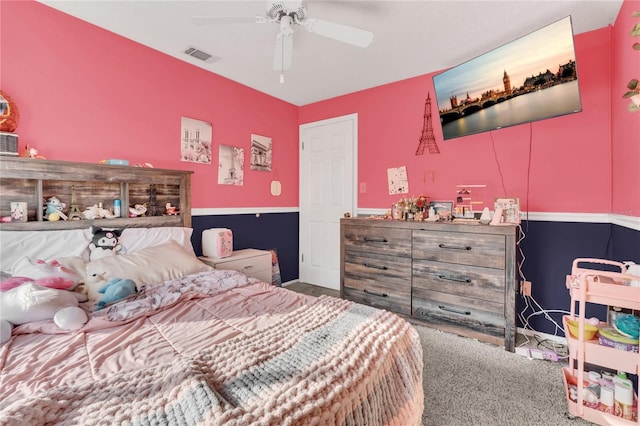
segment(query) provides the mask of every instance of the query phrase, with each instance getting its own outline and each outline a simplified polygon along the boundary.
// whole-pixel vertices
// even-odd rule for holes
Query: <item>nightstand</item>
[[[270,284],[272,281],[272,259],[270,251],[253,249],[234,250],[231,256],[223,258],[214,258],[202,256],[198,259],[216,269],[225,270],[235,270]]]

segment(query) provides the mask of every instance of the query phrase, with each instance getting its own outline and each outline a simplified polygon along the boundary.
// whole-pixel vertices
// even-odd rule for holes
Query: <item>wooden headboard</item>
[[[35,159],[14,157],[0,157],[0,217],[11,216],[11,202],[27,202],[28,222],[0,223],[0,230],[53,230],[86,228],[92,225],[103,227],[153,227],[176,226],[191,227],[191,171],[162,169]],[[47,221],[44,215],[44,200],[52,196],[59,198],[66,206],[63,212],[68,212],[74,198],[80,211],[84,211],[88,207],[101,203],[105,209],[113,209],[113,200],[120,199],[122,205],[120,217],[108,219]],[[133,218],[129,217],[129,206],[148,203],[152,184],[155,188],[157,204],[161,212],[165,212],[165,204],[170,203],[179,209],[179,215],[146,216]]]

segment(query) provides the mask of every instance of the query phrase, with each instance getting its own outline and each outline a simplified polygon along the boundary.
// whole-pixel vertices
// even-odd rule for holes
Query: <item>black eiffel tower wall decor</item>
[[[440,153],[439,149],[437,145],[433,131],[431,107],[430,91],[425,102],[423,126],[419,145],[416,151],[415,155],[422,155],[427,147],[430,154],[436,154]]]

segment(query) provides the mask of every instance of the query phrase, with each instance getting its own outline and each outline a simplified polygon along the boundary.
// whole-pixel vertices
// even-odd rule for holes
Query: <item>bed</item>
[[[147,228],[124,228],[119,239],[126,252],[89,261],[90,230],[85,228],[52,230],[0,230],[2,271],[8,276],[21,259],[57,260],[88,280],[88,274],[99,272],[111,277],[130,277],[138,287],[137,293],[97,311],[94,299],[79,304],[88,313],[89,321],[78,331],[63,330],[50,319],[15,326],[8,341],[0,345],[0,424],[120,424],[295,425],[300,424],[419,425],[423,411],[422,350],[417,332],[407,321],[392,313],[336,298],[308,296],[277,287],[234,271],[214,270],[197,259],[191,245],[191,227],[168,226]]]

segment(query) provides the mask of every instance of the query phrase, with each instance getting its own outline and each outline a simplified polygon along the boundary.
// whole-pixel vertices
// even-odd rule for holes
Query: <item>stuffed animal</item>
[[[40,259],[33,261],[28,257],[24,256],[16,261],[12,268],[11,275],[14,277],[27,277],[33,280],[48,278],[52,279],[56,277],[71,281],[71,285],[67,284],[63,284],[57,287],[53,285],[43,285],[50,287],[68,290],[73,290],[81,280],[81,277],[73,270],[60,264],[57,260],[45,261]],[[0,286],[1,291],[3,286]],[[8,291],[8,288],[3,289]]]
[[[83,212],[84,216],[88,219],[114,218],[118,216],[106,209],[97,204],[92,205],[94,206],[87,207],[85,211]]]
[[[106,283],[103,287],[99,289],[99,293],[102,293],[103,295],[96,305],[96,310],[102,309],[108,305],[129,297],[129,296],[137,293],[137,288],[135,282],[130,279],[113,278]]]
[[[34,280],[34,279],[27,277],[10,277],[0,282],[0,292],[8,291],[25,283],[31,282],[42,287],[63,290],[72,290],[76,287],[76,283],[68,279],[61,277],[47,277]]]
[[[96,301],[95,310],[99,310],[111,304],[126,298],[133,294],[137,294],[137,287],[134,281],[130,279],[114,278],[107,281],[104,277],[104,274],[91,275],[86,277],[84,285],[85,291],[90,301]]]
[[[46,200],[45,206],[46,206],[45,214],[45,218],[51,221],[55,221],[61,219],[65,220],[68,218],[63,212],[63,210],[66,206],[66,204],[62,202],[57,197],[53,196]]]
[[[32,148],[29,144],[25,144],[25,149],[18,155],[21,157],[28,158],[41,159],[45,159],[47,158],[39,154],[38,149]]]
[[[48,288],[37,285],[33,282],[28,282],[5,292],[0,292],[0,344],[10,339],[12,325],[21,325],[29,322],[53,319],[55,324],[62,329],[71,330],[76,330],[80,328],[89,320],[85,311],[78,307],[79,299],[82,295],[76,292]]]
[[[92,226],[91,231],[93,235],[92,240],[89,246],[90,252],[90,260],[93,261],[104,257],[116,255],[122,250],[122,246],[117,242],[123,230],[104,230],[101,228]]]
[[[80,328],[89,320],[85,311],[78,307],[78,303],[86,300],[86,296],[73,291],[77,286],[81,278],[71,270],[63,267],[56,261],[49,262],[39,261],[33,263],[27,258],[19,260],[14,268],[31,275],[27,277],[12,277],[0,282],[0,327],[0,344],[10,339],[12,326],[37,321],[52,319],[58,327],[68,330],[75,330]],[[50,276],[41,276],[49,271]]]

